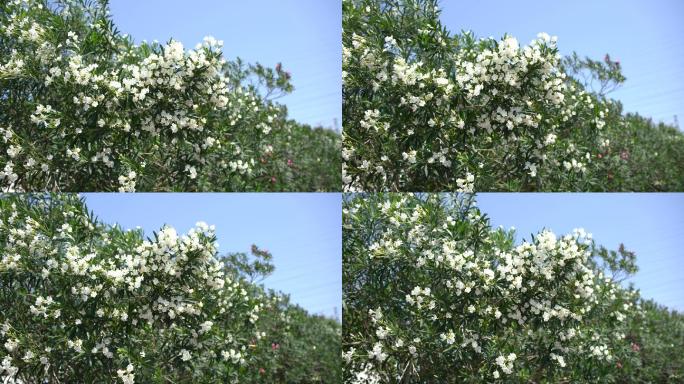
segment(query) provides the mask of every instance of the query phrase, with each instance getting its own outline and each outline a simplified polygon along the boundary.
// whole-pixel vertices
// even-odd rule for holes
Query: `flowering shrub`
[[[119,34],[108,14],[107,2],[12,0],[0,5],[0,144],[0,185],[3,189],[84,191],[91,190],[145,191],[154,190],[311,190],[339,188],[339,136],[330,130],[314,130],[287,119],[287,110],[272,99],[292,90],[289,73],[279,64],[274,71],[259,65],[244,66],[241,61],[227,62],[222,55],[222,42],[208,36],[192,50],[186,50],[180,42],[134,44],[129,36]]]
[[[633,114],[628,114],[617,123],[607,126],[608,135],[605,143],[595,155],[592,172],[593,183],[588,189],[602,191],[684,191],[684,137],[680,129],[662,123],[656,124],[649,119]]]
[[[581,229],[561,237],[545,229],[529,240],[516,245],[513,232],[491,228],[488,219],[477,209],[473,195],[372,194],[351,196],[345,200],[343,211],[343,282],[344,304],[343,354],[345,383],[409,382],[615,382],[618,377],[629,377],[624,372],[638,373],[639,357],[632,346],[641,332],[637,324],[646,310],[640,304],[638,293],[619,284],[621,277],[635,272],[634,254],[621,247],[616,253],[595,245],[590,235]],[[674,342],[680,349],[684,343],[680,337]],[[684,322],[677,314],[679,332]]]
[[[255,383],[273,382],[292,383],[336,383],[342,381],[342,368],[339,358],[341,351],[341,327],[338,320],[316,315],[310,315],[302,308],[289,302],[289,296],[276,292],[257,287],[258,291],[268,299],[268,305],[262,310],[258,324],[266,336],[262,338],[263,347],[255,351],[257,369],[250,370],[240,375],[240,382]],[[272,273],[275,268],[270,263],[271,257],[270,253],[253,246],[251,258],[243,253],[226,255],[226,263],[239,275],[251,282],[255,282]]]
[[[273,305],[262,314],[262,326],[271,342],[267,348],[263,348],[262,364],[254,383],[338,383],[342,381],[342,366],[340,362],[341,348],[341,327],[338,320],[328,319],[321,316],[310,316],[302,309],[289,303],[287,297],[280,296],[276,298],[272,296],[273,302],[277,305]]]
[[[317,336],[327,344],[313,344],[321,349],[307,352],[312,357],[339,356],[339,344],[330,343],[339,333],[339,326],[335,321],[309,316],[302,310],[288,304],[286,299],[251,282],[251,277],[273,269],[267,262],[271,255],[254,247],[253,252],[258,261],[249,265],[235,262],[233,257],[218,258],[213,228],[201,222],[185,235],[179,235],[173,228],[164,227],[150,239],[144,240],[142,230],[128,231],[101,223],[91,216],[83,202],[73,195],[5,195],[0,198],[0,342],[0,377],[15,383],[42,382],[124,382],[259,382],[269,366],[276,366],[284,359],[273,352],[272,344],[281,342],[283,354],[300,353],[287,343],[287,330],[299,326],[298,334],[307,339]],[[321,366],[305,372],[321,376],[328,367],[322,359]],[[300,363],[296,368],[300,370],[309,368]],[[292,312],[300,316],[292,321]]]
[[[632,183],[616,186],[605,178],[605,168],[614,167],[597,160],[615,135],[625,137],[619,129],[624,125],[619,105],[606,98],[604,94],[624,81],[619,64],[606,57],[605,62],[560,57],[555,38],[541,32],[530,44],[522,47],[514,37],[477,39],[469,32],[452,35],[440,24],[437,0],[344,0],[343,5],[343,184],[348,191],[456,191],[458,177],[469,172],[477,177],[476,190],[586,190],[618,188],[660,190],[653,178],[647,185]],[[581,73],[598,79],[603,86],[596,91],[567,74],[577,75]],[[671,165],[681,180],[684,170],[675,160]],[[679,134],[675,140],[680,147],[684,136]],[[658,147],[668,145],[659,135]],[[684,159],[681,149],[673,160]],[[605,129],[610,123],[615,129]]]
[[[642,303],[643,315],[631,320],[630,325],[630,347],[638,357],[632,366],[622,365],[621,374],[617,376],[624,382],[632,381],[636,376],[643,382],[652,382],[671,383],[684,381],[684,359],[681,352],[684,344],[684,316],[680,313],[669,310],[650,300]]]

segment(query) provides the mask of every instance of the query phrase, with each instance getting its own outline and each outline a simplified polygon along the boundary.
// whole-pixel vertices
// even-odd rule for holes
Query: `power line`
[[[645,108],[647,107],[665,103],[666,104],[670,104],[666,100],[666,98],[674,99],[672,100],[675,101],[678,99],[683,99],[682,95],[678,97],[673,97],[671,93],[667,93],[657,97],[645,98],[635,103],[628,103],[631,104],[636,105],[640,108]],[[683,89],[677,92],[682,94]],[[625,104],[627,103],[622,103]],[[678,104],[680,103],[675,103]]]
[[[672,291],[674,286],[675,287],[679,287],[683,286],[680,284],[678,285],[672,284],[669,285],[665,285],[659,286],[655,288],[647,288],[643,287],[639,289],[643,292],[644,292],[652,294],[661,294],[664,292]]]
[[[337,292],[330,291],[320,290],[307,295],[297,297],[298,300],[308,299],[325,295],[336,294]]]
[[[314,59],[310,56],[303,56],[292,59],[287,58],[282,61],[282,64],[285,70],[292,66],[292,64],[305,63],[309,64],[333,62],[337,65],[341,65],[341,59],[339,54],[330,54],[328,55],[317,55]]]
[[[639,100],[648,100],[655,97],[659,97],[667,95],[676,94],[684,92],[684,87],[680,87],[682,88],[677,88],[666,90],[660,90],[657,92],[649,94],[639,94],[638,96]]]
[[[308,73],[306,76],[298,77],[309,81],[299,85],[301,86],[307,85],[317,83],[317,81],[311,81],[316,80],[328,78],[334,78],[339,76],[340,83],[341,81],[341,72],[333,71],[322,71],[317,74]],[[296,84],[297,75],[294,73],[292,83],[296,91],[297,87],[297,82]]]
[[[681,39],[678,37],[672,37],[666,40],[661,40],[659,45],[651,45],[646,49],[638,51],[640,55],[637,57],[640,59],[647,58],[645,59],[650,59],[651,55],[645,55],[652,52],[660,51],[664,51],[669,49],[673,47],[681,47]]]
[[[668,270],[672,270],[673,265],[664,265],[660,267],[655,269],[651,269],[646,272],[648,273],[642,273],[640,275],[638,271],[634,278],[643,279],[651,278],[656,275],[661,275],[664,271]]]
[[[326,96],[318,98],[313,98],[304,102],[297,101],[293,101],[286,103],[290,111],[296,108],[300,110],[309,109],[313,109],[315,107],[324,106],[322,105],[331,106],[339,105],[339,97],[331,95]]]
[[[627,80],[624,86],[622,86],[615,91],[616,94],[622,91],[626,91],[631,90],[652,87],[654,82],[652,77],[632,77]],[[660,75],[665,79],[675,79],[679,80],[682,73],[681,71],[677,72],[675,71],[674,73],[665,75],[666,76]]]
[[[301,104],[307,102],[311,101],[315,101],[325,97],[333,97],[331,96],[338,97],[342,97],[342,96],[339,91],[333,91],[331,92],[330,91],[323,93],[315,95],[317,96],[308,97],[304,99],[297,100],[297,102]],[[312,94],[307,95],[308,96]],[[293,101],[295,100],[290,100]]]
[[[314,269],[326,266],[333,267],[340,267],[340,259],[334,258],[319,259],[313,258],[309,258],[306,264],[289,264],[285,266],[282,266],[280,270],[285,271],[296,271],[297,276],[301,272],[309,271]],[[296,274],[286,274],[288,275],[278,276],[280,278],[286,278],[290,276],[294,276]]]
[[[326,292],[331,294],[335,294],[341,293],[341,280],[336,281],[314,286],[304,287],[298,291],[294,291],[288,292],[292,295],[296,295],[300,299],[307,298],[312,291],[319,292]],[[324,288],[328,288],[332,286],[332,289],[324,290]]]
[[[312,90],[322,89],[322,83],[327,82],[325,81],[335,82],[335,90],[341,94],[341,90],[339,85],[337,84],[338,80],[335,76],[323,76],[313,80],[305,82],[301,84],[293,84],[294,88],[294,92],[290,95],[306,93],[307,94]],[[333,88],[332,86],[329,88]]]
[[[630,60],[624,63],[621,68],[624,74],[631,72],[630,76],[641,73],[645,72],[640,70],[645,68],[651,71],[660,71],[665,69],[674,68],[678,68],[680,63],[677,61],[670,60],[668,56],[668,58],[652,56],[652,60],[646,61],[642,61]]]
[[[315,267],[304,272],[296,274],[285,276],[280,278],[276,280],[269,280],[265,279],[261,282],[264,284],[273,285],[273,286],[282,284],[282,283],[291,281],[306,277],[310,277],[313,271],[321,272],[317,269]],[[333,268],[337,267],[336,264]],[[330,272],[333,272],[331,269]],[[334,271],[337,272],[336,269]]]
[[[330,281],[329,281],[322,284],[313,285],[301,287],[296,287],[299,289],[291,292],[294,294],[308,293],[308,291],[327,287],[334,286],[341,289],[342,280],[341,281],[341,278]]]
[[[317,112],[308,115],[304,114],[299,118],[306,119],[328,119],[332,120],[334,118],[344,118],[339,114],[341,113],[335,113],[333,114],[322,111],[315,111]]]

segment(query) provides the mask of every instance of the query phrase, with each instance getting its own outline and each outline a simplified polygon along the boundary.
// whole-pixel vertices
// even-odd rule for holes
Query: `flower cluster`
[[[617,359],[629,358],[628,319],[637,316],[637,294],[607,277],[597,263],[603,256],[590,235],[580,228],[561,237],[545,229],[528,241],[515,245],[514,232],[490,228],[488,219],[477,210],[473,195],[450,195],[394,194],[351,195],[345,202],[343,212],[344,243],[343,288],[346,306],[343,342],[346,381],[352,383],[366,382],[358,377],[379,377],[385,380],[422,381],[437,377],[451,383],[479,379],[486,381],[507,381],[526,380],[540,373],[549,380],[556,375],[581,381],[603,376],[591,366],[610,371]],[[568,365],[584,367],[581,371],[566,369]]]

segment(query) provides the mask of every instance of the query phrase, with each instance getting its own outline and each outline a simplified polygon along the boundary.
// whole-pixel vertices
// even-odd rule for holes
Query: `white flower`
[[[442,334],[441,333],[440,338],[448,344],[450,345],[454,343],[455,341],[455,334],[453,330],[448,330],[450,331],[446,334]]]
[[[8,154],[10,158],[15,158],[21,151],[22,150],[21,146],[15,145],[10,145],[8,149],[7,150],[7,154]]]
[[[550,145],[556,142],[557,136],[557,135],[551,133],[547,135],[544,141],[545,146],[546,145]]]
[[[77,147],[72,149],[71,148],[67,148],[66,152],[68,156],[72,158],[77,161],[81,160],[80,159],[80,155],[81,149]]]
[[[193,166],[186,165],[185,167],[185,171],[189,173],[188,174],[191,179],[195,179],[197,176],[197,171],[195,167]]]
[[[127,368],[124,370],[117,370],[117,374],[124,384],[134,384],[134,376],[135,376],[133,372],[134,368],[132,364],[128,364]]]
[[[76,352],[79,353],[83,352],[82,345],[83,344],[82,340],[77,338],[75,341],[69,340],[67,340],[67,346],[72,349]]]
[[[380,362],[384,361],[388,356],[387,354],[383,352],[381,343],[376,343],[373,348],[373,350],[368,353],[369,359],[376,359]]]
[[[213,322],[209,321],[205,321],[205,322],[201,324],[201,333],[205,333],[209,331],[212,327],[213,326]]]
[[[136,180],[137,174],[134,170],[127,173],[129,174],[119,176],[118,179],[120,185],[119,192],[135,192]]]
[[[439,85],[440,86],[445,86],[449,84],[449,80],[445,78],[441,77],[434,79],[435,84]]]
[[[456,180],[457,186],[457,192],[462,193],[473,193],[474,191],[474,179],[475,179],[474,175],[468,172],[465,178],[460,178]]]
[[[416,162],[416,158],[417,152],[414,150],[413,150],[408,153],[404,152],[403,154],[402,152],[402,158],[406,161],[407,161],[411,164],[415,164]]]
[[[514,361],[517,357],[513,352],[506,357],[499,355],[495,360],[495,362],[501,369],[505,374],[510,374],[512,373],[513,363]]]
[[[181,360],[184,361],[188,361],[191,359],[191,355],[190,352],[185,349],[182,349],[179,355],[181,356]]]
[[[23,360],[28,362],[28,361],[32,360],[35,355],[31,350],[27,351],[22,359]]]
[[[386,328],[381,327],[376,330],[376,334],[378,337],[381,340],[386,338],[389,332],[388,331]]]
[[[226,361],[231,361],[235,364],[240,363],[244,363],[244,360],[240,352],[236,352],[236,351],[232,349],[229,351],[222,351],[221,354],[225,362]]]
[[[5,356],[2,361],[0,365],[0,372],[4,372],[3,378],[8,378],[9,376],[9,380],[12,380],[13,376],[15,376],[19,369],[16,367],[12,366],[12,357],[8,356]],[[15,383],[15,381],[9,381],[9,383]]]
[[[553,353],[550,354],[551,359],[556,361],[561,368],[566,367],[566,363],[563,356],[558,355]]]
[[[346,363],[350,363],[352,359],[353,353],[355,352],[355,348],[352,347],[349,351],[345,352],[342,353],[342,357],[343,359]]]
[[[5,349],[10,353],[16,350],[19,344],[17,339],[8,339],[4,344]]]

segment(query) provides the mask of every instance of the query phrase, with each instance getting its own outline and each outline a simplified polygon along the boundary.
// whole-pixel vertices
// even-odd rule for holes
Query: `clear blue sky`
[[[684,193],[648,193],[644,194],[592,193],[482,193],[477,196],[478,205],[490,218],[493,226],[515,227],[519,239],[530,239],[532,235],[546,227],[558,234],[566,234],[577,228],[583,228],[594,235],[596,242],[610,249],[616,249],[623,242],[626,248],[636,253],[639,271],[631,280],[646,298],[652,298],[664,305],[684,312],[684,279],[681,274],[684,269]]]
[[[299,304],[310,312],[341,317],[341,195],[332,193],[165,193],[84,193],[88,207],[103,221],[110,224],[118,223],[124,228],[130,229],[140,226],[149,236],[165,224],[171,225],[181,233],[185,233],[199,221],[215,225],[220,253],[237,252],[249,252],[252,243],[272,252],[276,272],[264,281],[265,286],[290,294],[292,301]]]
[[[601,60],[607,52],[614,59],[620,60],[627,80],[621,89],[610,95],[622,101],[627,112],[638,112],[644,116],[653,117],[655,121],[674,122],[673,116],[677,114],[681,128],[684,115],[684,30],[684,0],[582,0],[570,1],[508,0],[463,1],[443,0],[441,4],[443,23],[453,32],[470,29],[479,37],[494,37],[498,39],[505,33],[513,35],[523,44],[528,44],[540,31],[558,36],[558,45],[562,54],[566,55],[576,51],[579,55]]]
[[[164,42],[172,37],[191,49],[208,34],[224,41],[224,55],[230,60],[240,57],[247,62],[259,62],[272,68],[279,62],[283,62],[283,68],[291,72],[295,92],[279,100],[288,106],[291,118],[304,123],[334,127],[333,121],[337,118],[337,126],[341,128],[341,0],[114,0],[110,0],[112,15],[121,32],[130,34],[138,43],[143,40]]]

